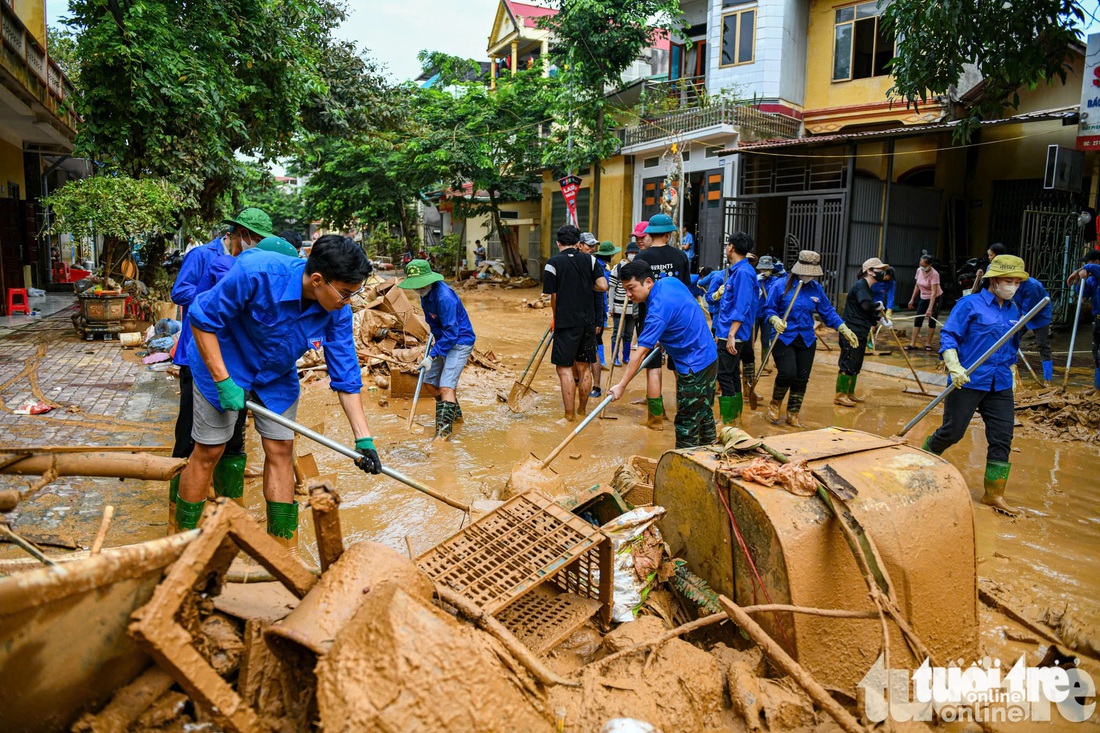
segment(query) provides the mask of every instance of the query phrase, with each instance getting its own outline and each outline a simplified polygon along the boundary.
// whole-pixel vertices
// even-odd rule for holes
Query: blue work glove
[[[373,438],[371,437],[356,439],[355,447],[362,457],[356,460],[356,465],[362,470],[367,473],[376,474],[380,473],[382,467],[379,456],[375,448]]]
[[[246,395],[245,391],[236,384],[231,377],[228,377],[221,381],[215,382],[215,386],[218,392],[220,404],[222,409],[228,411],[238,411],[244,409],[245,405]]]

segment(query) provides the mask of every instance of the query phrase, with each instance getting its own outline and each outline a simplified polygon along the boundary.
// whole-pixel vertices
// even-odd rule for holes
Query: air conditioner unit
[[[1084,164],[1084,152],[1051,143],[1048,147],[1044,179],[1044,190],[1059,190],[1080,193],[1082,189],[1082,180]]]

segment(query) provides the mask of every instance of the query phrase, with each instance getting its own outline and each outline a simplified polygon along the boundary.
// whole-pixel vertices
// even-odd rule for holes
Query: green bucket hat
[[[665,214],[657,214],[651,218],[645,231],[646,234],[661,234],[675,232],[677,229],[670,216]]]
[[[414,290],[422,288],[444,279],[443,275],[432,270],[430,265],[426,260],[420,259],[410,260],[405,269],[406,275],[406,279],[399,283],[398,287],[408,290]]]
[[[256,246],[258,249],[288,256],[294,258],[298,258],[298,253],[291,243],[281,237],[275,236],[270,236],[261,240]]]
[[[265,238],[273,236],[273,227],[271,219],[266,213],[259,209],[254,207],[249,207],[244,209],[234,218],[223,219],[222,223],[243,227]]]
[[[604,241],[600,243],[598,250],[594,253],[599,256],[611,256],[620,252],[622,248],[616,247],[611,241]]]
[[[1019,257],[1011,255],[997,255],[990,263],[984,274],[986,278],[1019,278],[1022,280],[1028,280],[1029,276],[1025,269],[1025,262]]]

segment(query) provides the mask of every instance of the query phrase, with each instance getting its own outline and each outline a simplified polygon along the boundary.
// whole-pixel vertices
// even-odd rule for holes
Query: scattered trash
[[[166,352],[160,352],[156,353],[152,353],[141,359],[142,363],[148,365],[167,361],[172,357]]]
[[[28,297],[34,298],[39,297],[45,297],[46,291],[38,288],[28,287],[27,292]]]
[[[13,414],[24,415],[37,415],[47,413],[54,409],[52,405],[44,402],[39,402],[34,400],[30,400],[23,403],[18,407],[13,410]]]
[[[656,522],[665,512],[664,507],[639,507],[605,524],[601,529],[611,538],[614,557],[614,599],[612,611],[612,620],[621,623],[633,621],[648,592],[657,581],[656,567],[663,544]]]

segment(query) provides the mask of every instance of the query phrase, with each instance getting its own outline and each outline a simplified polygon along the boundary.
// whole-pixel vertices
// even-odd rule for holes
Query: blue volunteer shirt
[[[817,339],[814,333],[815,322],[813,316],[816,311],[824,324],[836,330],[844,323],[832,305],[819,282],[815,279],[803,284],[797,299],[786,321],[787,325],[786,330],[777,337],[788,346],[800,335],[807,346],[813,345]],[[781,282],[777,282],[770,287],[765,312],[765,320],[774,315],[782,319],[797,287],[797,283],[793,284],[788,292],[786,288],[786,278]]]
[[[885,281],[875,282],[871,285],[872,296],[875,301],[882,302],[887,309],[893,310],[895,301],[896,281],[891,280]]]
[[[759,305],[759,288],[755,270],[746,258],[730,267],[715,326],[715,334],[718,339],[727,339],[732,322],[741,322],[735,336],[736,341],[751,341],[752,330]]]
[[[1082,266],[1088,272],[1089,276],[1086,282],[1084,293],[1086,298],[1091,298],[1093,319],[1100,319],[1100,264],[1089,263]]]
[[[260,250],[250,250],[240,255],[225,277],[212,288],[195,299],[191,307],[191,321],[197,328],[217,335],[225,365],[231,377],[245,391],[253,390],[268,409],[283,413],[299,396],[299,384],[295,363],[307,350],[323,348],[332,390],[348,393],[360,393],[362,384],[352,329],[351,308],[346,305],[333,312],[326,311],[317,301],[302,300],[302,278],[308,261]],[[220,403],[214,382],[197,349],[192,349],[189,360],[195,384],[210,403],[220,409]]]
[[[1027,313],[1044,298],[1048,297],[1048,293],[1040,281],[1034,277],[1030,277],[1020,283],[1016,294],[1013,299],[1022,314]],[[1045,307],[1028,322],[1025,327],[1028,331],[1048,326],[1052,319],[1052,306],[1049,302]]]
[[[697,286],[704,294],[704,300],[706,304],[707,310],[712,319],[717,315],[720,303],[720,299],[717,301],[712,300],[711,296],[724,281],[728,273],[725,269],[716,269],[698,281]]]
[[[768,297],[770,290],[776,283],[786,279],[774,274],[766,277],[758,274],[758,283],[760,288],[757,315],[757,321],[764,321]]]
[[[212,263],[220,257],[228,256],[225,251],[220,236],[203,245],[193,249],[184,256],[181,267],[171,291],[171,300],[182,307],[181,331],[172,362],[179,366],[188,366],[188,351],[192,338],[189,321],[190,306],[197,295],[209,289],[213,284],[207,271]]]
[[[940,343],[940,354],[949,349],[955,349],[962,367],[968,368],[977,361],[979,357],[1020,320],[1020,310],[1013,301],[1005,301],[998,307],[996,297],[987,288],[958,300],[941,330]],[[983,391],[996,391],[1012,388],[1011,367],[1016,363],[1021,334],[1017,333],[970,375],[970,381],[962,388]]]
[[[637,341],[639,347],[652,349],[659,343],[672,359],[677,373],[686,374],[697,373],[710,366],[717,358],[716,345],[702,310],[685,285],[679,279],[668,277],[655,281],[646,303],[646,315],[645,326]]]
[[[459,296],[443,282],[435,282],[427,295],[420,299],[428,323],[435,341],[429,354],[432,358],[446,355],[455,345],[474,345],[476,337],[466,310]]]

